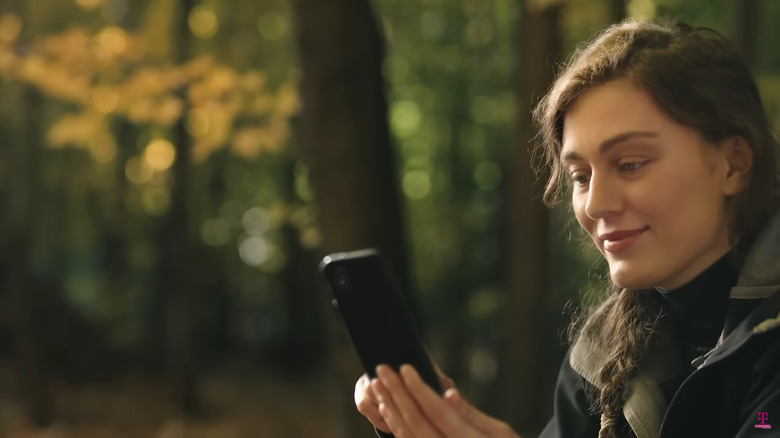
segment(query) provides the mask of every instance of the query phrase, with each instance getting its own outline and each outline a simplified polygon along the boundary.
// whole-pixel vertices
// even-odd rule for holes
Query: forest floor
[[[0,392],[0,438],[181,438],[308,437],[327,438],[336,437],[339,429],[338,407],[341,402],[336,394],[335,385],[323,375],[306,377],[297,380],[275,376],[261,376],[238,372],[222,372],[217,375],[203,378],[201,389],[204,413],[196,419],[185,419],[180,413],[166,385],[148,378],[128,377],[109,382],[76,385],[63,383],[52,384],[52,391],[56,420],[52,426],[43,429],[33,428],[25,418],[20,403],[8,394]]]

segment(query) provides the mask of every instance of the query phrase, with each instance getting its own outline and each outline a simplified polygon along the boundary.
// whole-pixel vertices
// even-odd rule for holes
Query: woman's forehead
[[[637,136],[644,137],[660,135],[662,130],[678,125],[666,115],[647,92],[626,80],[616,80],[585,91],[564,114],[561,141],[562,147],[561,154],[567,154],[570,149],[577,149],[586,145],[597,147],[603,145],[607,147],[626,136]]]

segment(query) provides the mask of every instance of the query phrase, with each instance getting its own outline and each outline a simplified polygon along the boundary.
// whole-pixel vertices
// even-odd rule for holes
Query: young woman
[[[628,21],[608,29],[573,56],[534,113],[540,130],[540,147],[551,172],[544,199],[552,205],[564,190],[570,194],[575,218],[608,262],[612,285],[605,301],[585,314],[573,332],[572,345],[561,367],[555,394],[554,414],[541,437],[608,437],[777,436],[780,421],[780,193],[775,155],[778,142],[770,127],[754,80],[729,43],[714,31],[680,24]],[[441,398],[426,387],[411,367],[402,366],[399,373],[382,365],[374,382],[361,377],[354,392],[357,408],[379,429],[403,437],[516,437],[509,427],[471,407],[452,386]]]

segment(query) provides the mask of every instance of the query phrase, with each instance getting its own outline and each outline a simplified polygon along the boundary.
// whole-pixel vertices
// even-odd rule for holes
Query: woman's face
[[[695,130],[676,123],[659,108],[650,95],[627,80],[622,79],[592,88],[580,96],[564,117],[561,158],[564,169],[571,178],[573,210],[580,225],[591,237],[608,262],[612,281],[620,286],[634,289],[654,287],[673,289],[685,284],[730,250],[727,232],[726,197],[739,191],[741,183],[730,168],[728,147],[706,143]]]

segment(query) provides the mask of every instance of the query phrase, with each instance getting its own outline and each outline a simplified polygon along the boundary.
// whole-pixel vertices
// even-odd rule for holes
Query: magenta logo
[[[760,422],[760,424],[755,424],[755,428],[767,429],[771,429],[771,425],[767,423],[768,419],[768,413],[766,412],[759,412],[758,415],[758,419]]]

